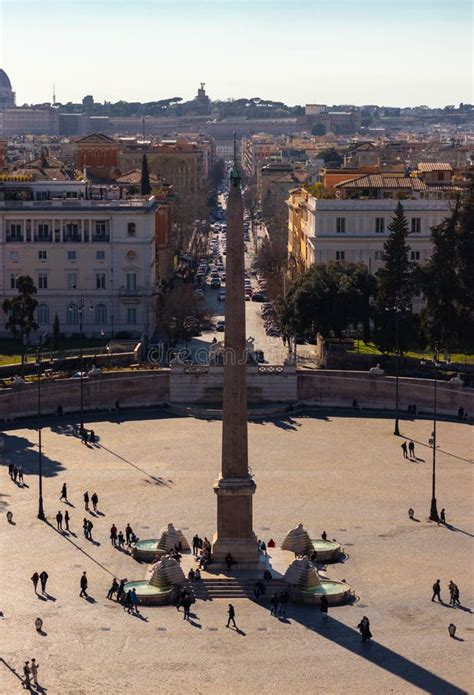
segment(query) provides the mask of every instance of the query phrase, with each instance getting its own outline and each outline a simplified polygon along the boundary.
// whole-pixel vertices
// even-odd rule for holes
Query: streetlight
[[[396,414],[395,418],[394,435],[400,436],[399,423],[399,360],[400,356],[399,343],[400,315],[404,307],[400,304],[399,300],[396,296],[391,302],[391,306],[386,306],[386,311],[395,311],[395,331],[396,353],[396,383],[395,404]]]
[[[432,491],[430,509],[430,520],[439,522],[439,517],[437,509],[436,490],[436,442],[437,420],[437,372],[439,347],[435,343],[433,359],[434,371],[434,393],[433,416],[433,432],[431,437],[432,445]]]
[[[81,291],[78,311],[79,317],[80,346],[80,431],[81,435],[84,431],[83,396],[83,317],[84,303],[85,299]],[[92,303],[89,308],[91,312],[93,310]]]
[[[36,354],[37,378],[38,391],[37,389],[37,405],[38,427],[38,459],[39,481],[38,513],[38,518],[44,522],[46,519],[43,504],[42,481],[42,430],[41,407],[41,342],[39,339]]]

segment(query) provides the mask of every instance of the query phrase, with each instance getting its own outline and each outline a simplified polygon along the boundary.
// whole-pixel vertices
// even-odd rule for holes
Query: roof
[[[3,69],[0,69],[0,88],[11,90],[12,88],[10,80],[8,76]]]
[[[397,176],[392,174],[388,175],[382,174],[373,174],[352,179],[336,184],[335,188],[342,189],[357,189],[380,188],[393,188],[391,189],[403,188],[420,191],[421,190],[427,190],[428,188],[423,180],[413,177]]]
[[[140,184],[141,180],[141,169],[133,169],[125,172],[115,179],[115,183],[130,184]],[[150,183],[158,184],[161,180],[152,174],[149,175]]]
[[[444,162],[426,162],[424,163],[420,162],[417,167],[418,171],[422,172],[445,171],[452,171],[453,169],[450,163]]]
[[[107,143],[111,144],[117,142],[113,138],[101,133],[93,133],[81,138],[76,142],[86,144],[103,143],[101,144]]]
[[[301,172],[294,172],[285,174],[273,180],[273,183],[295,183],[293,184],[303,183],[307,180],[308,174]]]

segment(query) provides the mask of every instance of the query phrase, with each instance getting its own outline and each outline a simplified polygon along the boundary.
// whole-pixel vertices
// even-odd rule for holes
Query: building
[[[57,110],[50,107],[46,106],[41,108],[32,108],[28,107],[16,108],[5,108],[0,111],[0,133],[5,137],[12,137],[26,134],[33,135],[57,135],[59,132],[59,114]]]
[[[361,126],[361,116],[360,111],[329,111],[320,115],[320,122],[324,127],[326,133],[333,133],[337,135],[348,134],[352,134],[358,132]]]
[[[86,168],[88,174],[105,179],[111,178],[111,174],[117,169],[119,147],[119,143],[115,140],[106,135],[100,133],[96,134],[94,133],[80,139],[76,142],[76,168],[82,171]]]
[[[101,197],[88,181],[39,179],[34,180],[32,173],[28,181],[0,181],[0,293],[3,298],[15,296],[17,278],[22,275],[31,275],[38,290],[37,321],[42,332],[50,332],[56,314],[59,319],[61,330],[65,334],[79,333],[81,296],[84,305],[83,318],[83,333],[89,335],[103,334],[114,336],[127,334],[135,338],[153,331],[153,300],[156,286],[161,278],[161,263],[171,263],[162,260],[169,251],[170,241],[163,230],[163,216],[167,214],[167,207],[153,196],[127,199]],[[0,316],[0,334],[6,334],[4,312]]]
[[[279,154],[280,148],[271,136],[263,134],[259,134],[243,139],[241,143],[241,164],[248,177],[256,177],[259,169],[273,156]]]
[[[0,69],[0,112],[6,108],[10,108],[15,107],[15,94],[12,89],[12,85],[8,76],[3,69]]]

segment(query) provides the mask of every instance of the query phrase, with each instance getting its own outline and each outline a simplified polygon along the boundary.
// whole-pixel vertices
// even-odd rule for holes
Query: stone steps
[[[249,598],[253,598],[254,594],[254,590],[255,580],[241,579],[224,577],[222,578],[204,578],[197,582],[188,582],[188,588],[195,598],[203,600]],[[279,593],[288,589],[287,583],[281,580],[273,580],[265,584],[266,590],[266,596],[270,596],[274,593]]]

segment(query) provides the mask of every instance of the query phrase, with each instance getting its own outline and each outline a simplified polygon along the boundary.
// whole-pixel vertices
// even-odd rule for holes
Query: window
[[[96,273],[96,289],[105,289],[106,281],[105,277],[105,273]]]
[[[75,250],[71,251],[68,251],[67,254],[67,260],[72,262],[76,261],[77,256]]]
[[[127,290],[132,291],[136,290],[137,286],[136,279],[136,273],[127,273],[126,279],[127,283]]]
[[[15,263],[19,261],[18,260],[19,256],[18,251],[10,251],[10,261]]]
[[[375,251],[375,255],[374,256],[375,260],[383,261],[384,259],[384,255],[383,251]]]
[[[38,259],[43,261],[47,260],[47,251],[45,250],[39,250],[38,253]]]
[[[127,324],[130,325],[135,325],[137,322],[137,312],[136,308],[127,308]]]
[[[67,275],[67,288],[71,290],[77,288],[77,273],[75,272],[68,272]]]
[[[95,231],[96,235],[99,236],[105,236],[106,232],[106,222],[104,221],[99,221],[101,222],[96,222]]]
[[[437,174],[438,181],[443,181],[444,179],[444,172],[440,171]]]
[[[105,251],[103,250],[98,250],[96,253],[96,260],[99,261],[104,261],[105,259]]]
[[[411,218],[411,233],[420,233],[421,231],[421,218]]]
[[[79,228],[78,224],[74,223],[67,223],[65,226],[65,241],[80,241],[80,237]]]
[[[410,259],[413,261],[419,261],[420,259],[420,252],[418,251],[411,251],[410,255]]]
[[[49,236],[49,225],[47,224],[39,224],[38,227],[38,238],[41,239],[47,239]]]
[[[74,325],[78,324],[79,320],[79,314],[77,304],[72,303],[67,307],[66,316],[66,323],[69,325]]]
[[[336,220],[336,233],[345,233],[346,229],[346,218],[337,217]]]
[[[128,236],[135,236],[136,234],[136,224],[133,222],[129,223],[128,222],[127,228]]]
[[[345,251],[336,251],[336,261],[340,261],[345,260]]]
[[[95,323],[97,324],[101,324],[103,325],[107,323],[107,309],[106,305],[102,304],[98,304],[95,308]]]
[[[21,240],[21,230],[22,232],[21,224],[17,223],[12,223],[14,224],[10,224],[9,233],[10,231],[10,238],[13,240]]]
[[[376,218],[375,221],[375,232],[378,233],[383,234],[385,231],[385,218]]]
[[[10,277],[10,288],[13,289],[17,289],[17,285],[18,275],[16,274],[11,274]]]
[[[38,273],[38,289],[42,289],[44,290],[48,288],[48,277],[47,273]]]
[[[37,312],[37,320],[39,324],[49,324],[49,309],[48,305],[44,304],[40,304],[38,307]]]

